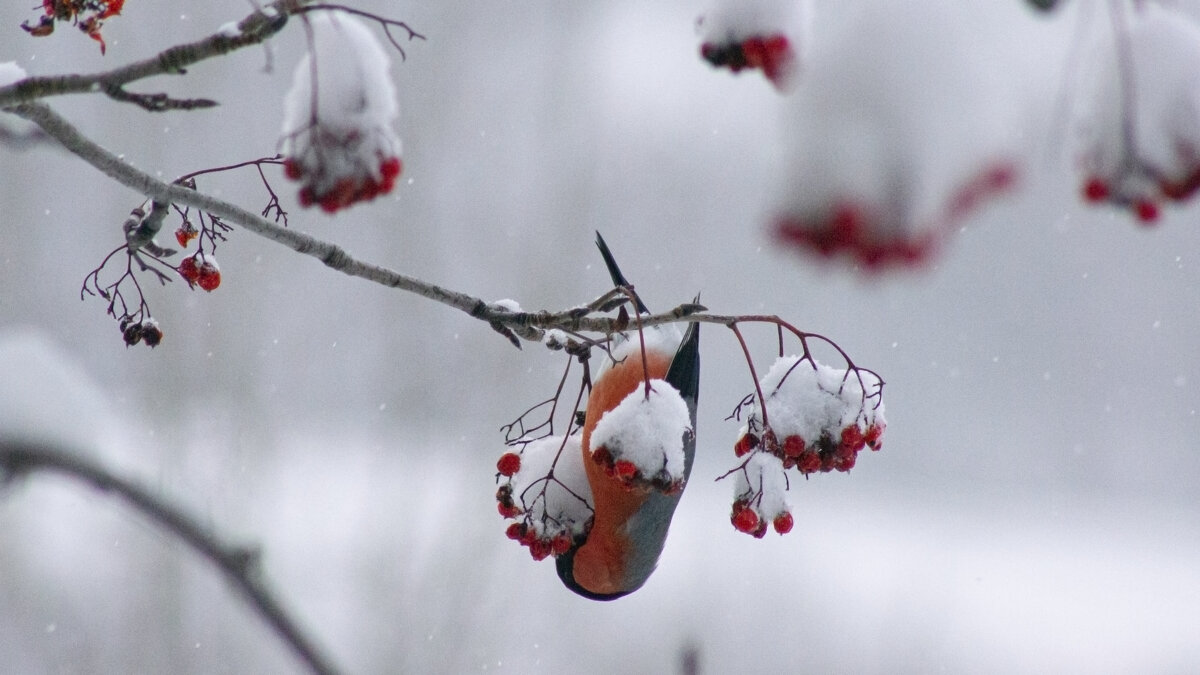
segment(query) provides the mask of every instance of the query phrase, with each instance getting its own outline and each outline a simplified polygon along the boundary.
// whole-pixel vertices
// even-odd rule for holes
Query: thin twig
[[[306,634],[269,589],[263,578],[259,551],[253,548],[232,545],[221,541],[216,534],[179,508],[130,480],[120,477],[99,464],[82,456],[39,443],[19,440],[0,439],[0,477],[7,481],[39,471],[63,474],[103,492],[119,496],[133,508],[177,537],[224,574],[241,593],[252,608],[311,671],[322,675],[340,672]]]

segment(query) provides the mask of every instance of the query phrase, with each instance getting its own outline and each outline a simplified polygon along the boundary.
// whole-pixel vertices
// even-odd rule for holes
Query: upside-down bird
[[[586,408],[582,436],[583,461],[593,497],[593,522],[587,538],[557,558],[557,571],[564,584],[575,593],[594,600],[610,600],[629,594],[642,586],[654,570],[663,548],[671,521],[692,467],[695,451],[695,431],[699,378],[699,324],[691,323],[677,346],[658,340],[646,340],[645,364],[640,349],[629,350],[629,355],[601,373],[593,385]],[[635,390],[645,386],[646,378],[664,380],[678,391],[687,407],[692,431],[686,434],[683,445],[684,459],[683,483],[674,489],[665,490],[649,485],[631,487],[609,473],[593,459],[592,432],[601,418]],[[615,286],[629,286],[602,237],[597,233],[597,243]],[[635,305],[638,313],[649,313],[642,301],[635,296]],[[651,327],[644,331],[665,330]]]

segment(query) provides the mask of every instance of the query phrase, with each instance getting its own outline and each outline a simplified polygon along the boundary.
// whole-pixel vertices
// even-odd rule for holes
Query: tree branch
[[[222,30],[201,40],[168,48],[153,57],[105,72],[88,75],[72,75],[40,77],[29,77],[0,89],[0,108],[52,96],[65,94],[102,92],[119,101],[133,102],[149,110],[163,110],[183,107],[179,102],[161,95],[131,94],[123,90],[123,85],[155,75],[186,73],[186,68],[201,61],[266,41],[284,28],[289,17],[310,0],[278,0],[254,12],[235,25],[236,29]]]
[[[236,546],[220,541],[216,534],[180,509],[138,485],[111,472],[99,464],[79,455],[33,442],[0,438],[0,480],[7,482],[40,471],[66,475],[101,491],[119,496],[133,508],[181,540],[214,566],[242,593],[245,599],[276,634],[312,672],[323,675],[337,673],[337,669],[290,616],[264,582],[259,551],[253,548]]]
[[[459,310],[494,327],[503,327],[528,340],[538,340],[546,328],[610,334],[626,329],[617,318],[592,315],[598,310],[593,304],[556,312],[515,312],[473,296],[446,288],[355,258],[339,246],[278,225],[242,208],[190,188],[161,181],[130,165],[89,139],[44,103],[35,102],[16,105],[5,109],[36,124],[70,151],[116,181],[159,202],[179,204],[199,209],[240,225],[246,230],[316,259],[342,273],[415,294]],[[731,326],[740,321],[780,322],[778,317],[707,315],[705,307],[694,303],[685,303],[665,312],[639,318],[643,327],[682,322],[702,322]],[[136,250],[138,242],[131,242],[131,248]]]

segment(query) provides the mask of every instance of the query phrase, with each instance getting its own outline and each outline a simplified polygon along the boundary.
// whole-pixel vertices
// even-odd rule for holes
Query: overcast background
[[[351,672],[670,672],[693,646],[705,672],[1098,670],[1178,672],[1200,667],[1200,446],[1195,388],[1200,381],[1200,234],[1196,207],[1169,210],[1155,229],[1138,228],[1127,214],[1082,206],[1059,124],[1029,125],[1030,160],[1019,192],[973,216],[929,268],[873,278],[776,249],[763,231],[784,163],[785,109],[761,76],[714,72],[698,58],[695,23],[707,2],[354,2],[409,23],[429,37],[392,66],[401,101],[405,172],[393,195],[333,218],[292,208],[292,227],[340,244],[363,259],[488,299],[515,298],[527,309],[560,309],[595,297],[609,286],[591,239],[601,229],[648,305],[667,308],[700,292],[716,313],[773,312],[835,340],[887,380],[885,450],[862,457],[853,472],[794,482],[795,531],[754,541],[728,525],[732,484],[711,481],[731,466],[737,424],[721,421],[751,386],[733,336],[705,326],[697,466],[656,572],[641,591],[610,604],[591,603],[562,589],[550,562],[536,563],[504,536],[493,498],[501,426],[554,390],[563,357],[528,346],[519,352],[485,326],[441,305],[332,272],[316,261],[237,230],[218,251],[224,283],[213,293],[151,287],[148,300],[166,335],[159,349],[126,348],[100,300],[79,301],[81,280],[120,240],[120,222],[143,199],[58,150],[0,151],[0,392],[51,389],[42,419],[96,440],[89,452],[183,504],[229,538],[262,545],[266,575],[323,646]],[[0,669],[15,672],[290,672],[297,664],[215,573],[179,544],[109,498],[57,478],[38,477],[0,492]],[[274,43],[130,88],[219,98],[215,112],[153,114],[86,95],[49,101],[102,145],[163,178],[273,153],[292,65],[303,51],[303,32],[292,27]],[[104,28],[109,54],[65,26],[48,39],[26,38],[17,25],[37,14],[19,2],[0,9],[0,56],[37,75],[111,68],[208,33],[248,12],[248,2],[133,2]],[[1075,23],[1069,11],[1047,22],[1016,1],[979,3],[989,26],[977,39],[1010,55],[994,64],[996,81],[1021,81],[1031,110],[1053,116]],[[254,209],[265,203],[255,172],[201,179],[200,188]],[[760,356],[770,356],[772,331],[754,333]],[[292,207],[295,188],[275,178]],[[929,22],[930,41],[949,27]]]

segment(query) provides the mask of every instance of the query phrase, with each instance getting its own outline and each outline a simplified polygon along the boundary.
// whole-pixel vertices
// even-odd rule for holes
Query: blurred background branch
[[[324,675],[339,672],[268,588],[262,573],[260,552],[254,547],[236,545],[222,541],[215,532],[160,496],[80,455],[42,442],[0,438],[0,483],[8,484],[39,472],[63,474],[104,493],[118,496],[132,508],[187,544],[193,551],[219,569],[279,638],[292,649],[299,660],[312,672]]]

